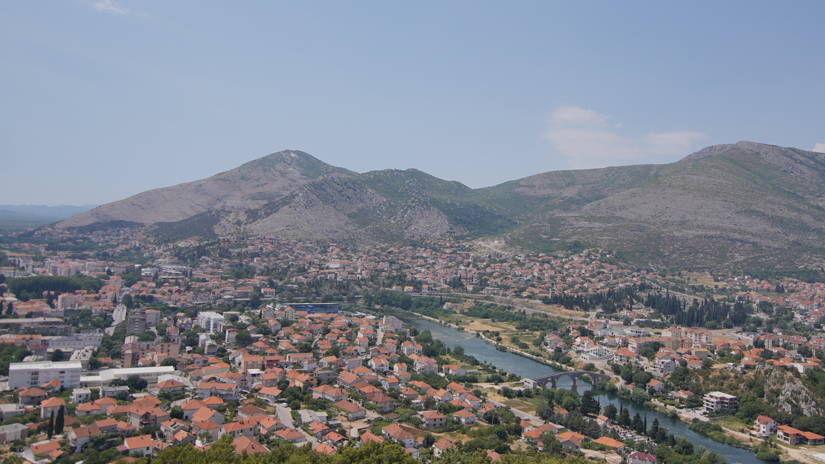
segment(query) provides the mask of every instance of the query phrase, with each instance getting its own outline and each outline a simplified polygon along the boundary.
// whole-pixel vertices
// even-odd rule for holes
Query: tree
[[[540,439],[543,446],[544,450],[552,454],[562,454],[564,448],[553,433],[548,431],[541,434]]]
[[[603,414],[604,415],[610,420],[615,422],[618,412],[616,407],[612,404],[608,404],[608,405],[604,407]]]
[[[58,412],[55,421],[54,427],[54,431],[57,435],[62,434],[64,426],[64,419],[65,409],[64,405],[61,405],[58,410]]]
[[[176,368],[178,363],[178,362],[175,358],[167,357],[161,361],[160,366],[172,366]]]
[[[125,382],[128,387],[129,387],[131,392],[136,392],[140,391],[144,389],[148,386],[148,382],[136,375],[132,375],[127,378]]]
[[[249,301],[252,308],[256,308],[260,307],[261,303],[261,293],[260,289],[256,287],[250,294]]]
[[[183,416],[184,417],[182,408],[178,406],[174,406],[176,407],[172,407],[169,413],[170,415],[170,419],[183,419]]]
[[[243,347],[247,346],[252,343],[252,337],[246,329],[240,329],[237,334],[235,338],[235,342],[238,346]]]
[[[618,424],[623,427],[627,427],[630,426],[631,422],[630,413],[629,415],[629,410],[625,409],[622,408],[621,412],[620,412],[618,420]]]
[[[52,362],[59,362],[64,360],[65,356],[62,350],[58,349],[55,349],[52,353],[50,358]]]
[[[581,399],[581,403],[579,409],[582,415],[587,415],[589,414],[598,415],[601,409],[600,404],[598,400],[594,398],[591,390],[586,390],[583,394]]]
[[[550,419],[554,412],[552,407],[547,403],[541,400],[536,407],[536,415],[540,418],[545,421]]]
[[[500,423],[498,415],[498,411],[495,409],[490,409],[492,410],[487,411],[483,414],[483,418],[488,424],[493,425]]]
[[[128,309],[133,309],[135,306],[133,300],[133,299],[130,294],[125,294],[127,295],[124,295],[121,301],[121,305],[122,303]]]
[[[657,435],[659,434],[659,419],[658,419],[654,417],[653,422],[647,432],[647,435],[655,440]]]
[[[159,322],[155,327],[158,336],[162,337],[166,334],[168,326],[164,323],[163,322]]]
[[[54,418],[54,413],[52,410],[50,417],[50,419],[47,426],[47,435],[49,439],[51,439],[54,433],[54,422],[55,416]]]
[[[645,432],[644,424],[641,417],[638,411],[634,416],[630,425],[630,428],[640,434]]]
[[[652,375],[647,372],[643,371],[639,371],[634,374],[632,378],[634,383],[639,386],[645,385],[652,379]]]

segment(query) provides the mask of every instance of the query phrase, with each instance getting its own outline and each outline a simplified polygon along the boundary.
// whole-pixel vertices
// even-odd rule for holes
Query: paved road
[[[126,319],[127,309],[125,306],[118,304],[113,312],[113,322],[110,327],[105,329],[105,333],[110,336],[112,336],[115,328],[118,324],[122,322]]]

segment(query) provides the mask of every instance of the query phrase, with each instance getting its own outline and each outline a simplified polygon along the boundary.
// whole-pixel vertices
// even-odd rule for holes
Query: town
[[[201,451],[228,441],[237,454],[266,453],[286,443],[330,456],[370,444],[395,443],[413,460],[436,461],[461,451],[498,463],[507,455],[573,455],[616,463],[643,464],[726,460],[718,453],[697,445],[639,411],[685,422],[691,432],[765,461],[813,462],[825,456],[823,410],[825,339],[821,327],[825,283],[796,276],[763,277],[746,275],[707,276],[631,268],[607,251],[590,249],[510,254],[486,243],[432,242],[399,247],[360,247],[281,240],[271,237],[230,237],[161,243],[144,228],[68,232],[47,228],[4,236],[0,248],[0,332],[2,391],[0,436],[7,447],[6,457],[35,463],[84,461],[88,464],[156,456],[169,447],[190,445]],[[498,350],[548,367],[554,374],[523,377],[445,344],[426,330],[418,330],[406,316],[435,322],[481,340]]]

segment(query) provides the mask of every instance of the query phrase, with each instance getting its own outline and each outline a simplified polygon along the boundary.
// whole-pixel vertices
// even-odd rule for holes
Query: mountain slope
[[[233,210],[253,208],[287,195],[302,185],[324,176],[350,176],[356,174],[345,169],[330,166],[303,152],[289,150],[272,154],[245,164],[235,169],[201,180],[148,191],[119,201],[100,206],[57,223],[57,228],[70,228],[117,221],[125,221],[143,224],[150,224],[183,221],[201,213],[218,210]]]
[[[594,245],[615,250],[637,264],[686,268],[795,266],[802,264],[821,264],[825,258],[825,154],[748,142],[708,147],[673,164],[626,166],[587,170],[547,172],[476,191],[457,182],[444,181],[418,170],[384,170],[359,174],[329,166],[301,152],[281,152],[202,181],[152,191],[84,213],[57,224],[60,228],[111,221],[131,221],[155,225],[155,235],[162,239],[237,234],[269,234],[285,238],[334,240],[355,243],[397,243],[413,239],[499,237],[509,243],[542,252],[582,245]]]
[[[660,166],[649,180],[588,203],[576,211],[557,211],[545,216],[543,226],[537,221],[532,228],[519,231],[518,238],[534,246],[541,243],[535,236],[579,240],[625,251],[637,262],[693,268],[697,265],[747,267],[780,266],[819,261],[825,254],[821,241],[825,234],[825,211],[822,196],[825,192],[825,155],[816,153],[745,142],[734,145],[710,147],[669,165]]]

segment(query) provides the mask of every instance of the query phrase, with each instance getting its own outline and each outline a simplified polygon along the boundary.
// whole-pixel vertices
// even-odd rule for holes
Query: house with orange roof
[[[65,408],[66,405],[63,399],[54,397],[41,401],[41,418],[48,418],[53,415],[56,417],[61,406]]]
[[[777,428],[777,439],[782,442],[790,445],[794,445],[800,443],[804,443],[810,445],[818,445],[825,444],[825,437],[819,435],[811,432],[806,432],[787,426],[778,425]]]
[[[196,422],[209,421],[221,424],[224,422],[224,417],[221,413],[217,411],[207,407],[203,407],[196,411],[191,417],[191,422]]]
[[[245,436],[241,436],[233,440],[232,444],[237,454],[243,454],[245,453],[249,455],[259,453],[267,453],[270,451],[259,442],[253,438]]]
[[[390,424],[382,428],[382,434],[401,444],[406,448],[411,448],[414,444],[414,438],[412,434],[405,430],[397,424]]]
[[[311,389],[313,398],[317,398],[326,399],[333,402],[345,400],[349,398],[349,394],[345,391],[339,388],[335,388],[328,385],[322,385]]]
[[[562,445],[563,450],[566,452],[578,451],[581,447],[582,441],[585,437],[583,435],[576,432],[566,432],[557,435],[557,439]]]
[[[238,438],[242,436],[250,437],[250,438],[254,437],[258,424],[255,420],[245,419],[224,424],[223,424],[219,430],[219,438],[225,434],[229,434],[234,438]]]
[[[93,436],[101,435],[102,431],[96,426],[92,425],[93,426],[88,426],[73,428],[66,434],[66,438],[74,449],[74,453],[79,453],[82,447],[90,441]]]
[[[222,425],[208,420],[197,422],[192,424],[192,431],[197,435],[195,436],[200,436],[205,433],[210,437],[210,440],[214,441],[218,440],[220,431]]]
[[[767,437],[772,435],[776,432],[777,424],[774,420],[767,416],[759,415],[756,419],[754,423],[754,431],[757,437]]]
[[[359,438],[363,444],[371,443],[372,442],[381,444],[385,441],[382,437],[376,436],[368,431],[361,434]]]
[[[155,406],[130,405],[129,409],[127,411],[130,425],[141,428],[147,426],[159,426],[163,422],[170,419],[169,413]]]
[[[208,407],[203,401],[197,399],[193,399],[186,402],[181,405],[181,409],[183,410],[184,418],[186,420],[191,420],[192,416],[196,412],[200,409]]]
[[[462,409],[453,414],[453,417],[460,421],[463,425],[470,425],[475,424],[477,419],[475,415],[471,412],[466,409]]]
[[[439,457],[445,452],[451,449],[457,449],[453,442],[447,439],[442,439],[437,441],[433,445],[433,453],[435,457]]]
[[[18,404],[22,404],[35,405],[40,404],[44,400],[48,398],[46,391],[40,388],[32,388],[22,387],[17,390],[18,396]]]
[[[158,383],[157,386],[161,391],[170,392],[182,391],[184,389],[185,385],[182,383],[172,379],[171,379]]]
[[[607,447],[620,454],[624,452],[625,448],[625,444],[622,442],[609,437],[601,437],[593,441],[595,443],[600,444]]]
[[[55,439],[47,442],[43,442],[32,445],[28,448],[26,448],[22,454],[23,458],[30,462],[38,462],[41,458],[37,458],[40,456],[45,456],[52,460],[60,456],[61,455],[55,453],[61,453],[59,439],[55,438]]]
[[[432,429],[438,429],[442,428],[446,426],[446,417],[438,411],[424,411],[419,413],[422,423],[422,427]]]
[[[123,445],[116,448],[124,454],[129,455],[136,452],[141,454],[144,456],[151,456],[154,452],[156,443],[151,439],[151,435],[144,435],[126,438]]]
[[[300,443],[306,441],[306,436],[302,433],[296,430],[293,430],[288,428],[284,428],[275,432],[274,435],[276,437],[291,443]]]

